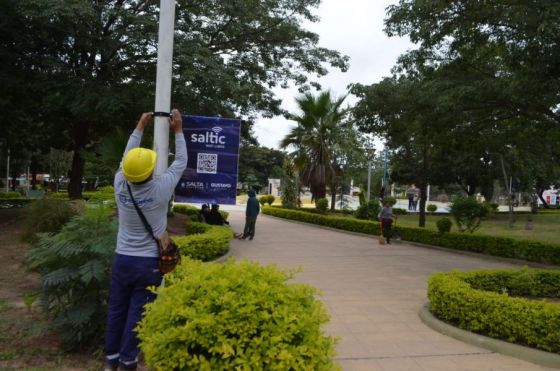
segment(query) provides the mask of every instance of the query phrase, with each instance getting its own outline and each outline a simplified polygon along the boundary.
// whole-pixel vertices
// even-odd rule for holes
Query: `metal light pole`
[[[175,0],[160,0],[160,14],[158,40],[158,53],[156,83],[155,112],[170,112],[173,47],[175,8]],[[154,149],[158,155],[156,166],[154,172],[155,176],[161,175],[168,168],[169,138],[169,124],[168,117],[156,115],[154,120]]]
[[[374,156],[375,150],[374,148],[370,148],[369,150],[368,148],[368,156],[367,154],[368,162],[368,173],[367,188],[366,201],[368,202],[370,201],[371,185],[371,173],[372,161]]]
[[[9,176],[10,154],[10,149],[8,148],[7,162],[6,179],[6,192],[9,192]]]

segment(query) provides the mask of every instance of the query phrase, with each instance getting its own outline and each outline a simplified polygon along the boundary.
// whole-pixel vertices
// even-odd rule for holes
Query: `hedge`
[[[182,204],[174,204],[173,207],[173,212],[175,212],[189,216],[191,220],[200,221],[199,213],[201,209],[194,206]],[[226,221],[229,215],[228,211],[219,210],[220,213]]]
[[[8,191],[10,192],[0,192],[0,200],[9,199],[22,198],[22,195],[18,192]]]
[[[201,234],[208,232],[211,228],[211,225],[205,223],[192,221],[190,221],[186,223],[186,235]]]
[[[224,226],[204,225],[209,228],[203,233],[199,233],[183,236],[177,236],[171,237],[178,246],[182,256],[186,256],[195,259],[205,261],[210,261],[227,253],[229,247],[229,243],[233,235],[233,231],[228,227]],[[187,224],[187,232],[189,228]]]
[[[335,370],[340,369],[334,362],[336,338],[324,334],[321,327],[328,322],[329,317],[323,304],[315,299],[318,291],[310,286],[293,282],[294,271],[279,268],[246,261],[237,262],[230,260],[223,264],[197,262],[186,259],[175,271],[166,277],[166,285],[157,288],[157,300],[147,305],[144,317],[137,328],[141,348],[150,369],[159,370]]]
[[[430,310],[438,318],[458,326],[463,329],[510,342],[530,346],[550,352],[560,353],[560,304],[544,301],[542,298],[560,298],[560,270],[532,270],[526,269],[512,270],[483,270],[468,272],[437,273],[428,280],[428,297],[430,301]],[[527,296],[533,300],[517,296]]]
[[[307,211],[303,211],[270,207],[263,207],[262,210],[263,214],[299,221],[321,225],[333,228],[373,235],[380,235],[380,227],[379,223],[347,217],[330,216]]]
[[[560,245],[528,240],[520,240],[502,237],[459,233],[449,233],[441,234],[436,231],[428,230],[424,228],[416,228],[395,226],[394,230],[403,240],[453,249],[480,253],[495,256],[519,259],[540,263],[560,265]],[[331,227],[338,229],[375,235],[380,235],[380,224],[376,222],[347,218],[321,215],[295,210],[270,207],[263,207],[263,214]]]

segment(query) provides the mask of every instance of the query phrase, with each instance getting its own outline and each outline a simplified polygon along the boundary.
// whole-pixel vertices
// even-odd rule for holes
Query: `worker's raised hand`
[[[137,124],[136,128],[139,130],[143,131],[145,128],[150,122],[152,118],[152,113],[150,112],[146,112],[142,114]]]
[[[180,112],[176,109],[171,110],[170,127],[171,128],[173,129],[175,133],[181,133],[182,131],[182,116]]]

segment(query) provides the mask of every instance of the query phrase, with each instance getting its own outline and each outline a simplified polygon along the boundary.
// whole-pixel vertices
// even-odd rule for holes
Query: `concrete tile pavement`
[[[251,241],[232,241],[231,254],[238,258],[245,258],[267,264],[272,263],[292,268],[300,266],[304,269],[295,279],[315,286],[323,292],[322,299],[332,317],[325,331],[342,338],[338,346],[338,360],[344,370],[411,370],[430,371],[447,370],[476,371],[493,370],[528,371],[548,369],[530,363],[473,346],[435,332],[422,323],[417,313],[426,300],[427,278],[433,273],[455,269],[466,270],[515,266],[511,264],[449,252],[413,246],[405,243],[380,246],[375,238],[328,230],[309,225],[291,222],[260,215],[257,221],[255,239]],[[232,210],[229,219],[234,230],[242,231],[244,223],[244,213]]]

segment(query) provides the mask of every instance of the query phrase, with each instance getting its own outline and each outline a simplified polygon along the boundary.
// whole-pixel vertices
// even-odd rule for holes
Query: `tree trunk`
[[[531,213],[533,214],[537,214],[538,212],[538,202],[537,197],[534,193],[532,196],[531,194]]]
[[[425,209],[426,211],[427,190],[427,186],[426,184],[422,184],[419,188],[420,188],[420,192],[419,219],[419,227],[425,227],[426,218],[426,214]]]
[[[32,156],[31,161],[30,167],[31,175],[31,188],[32,190],[36,190],[37,188],[37,179],[38,167],[37,160],[36,156]]]
[[[485,185],[481,186],[481,192],[487,202],[491,202],[493,197],[494,191],[494,185],[490,183],[490,184]]]
[[[335,210],[336,196],[336,187],[333,185],[331,185],[331,207],[331,211],[333,211]]]
[[[549,209],[549,205],[547,203],[544,199],[543,196],[543,192],[544,194],[545,189],[538,189],[537,194],[538,197],[541,201],[545,209]]]
[[[74,142],[72,163],[70,175],[70,181],[68,187],[69,199],[82,199],[82,184],[81,184],[84,172],[85,162],[81,155],[81,151],[84,150],[88,140],[88,136],[89,127],[88,123],[82,122],[77,124],[73,132]]]

